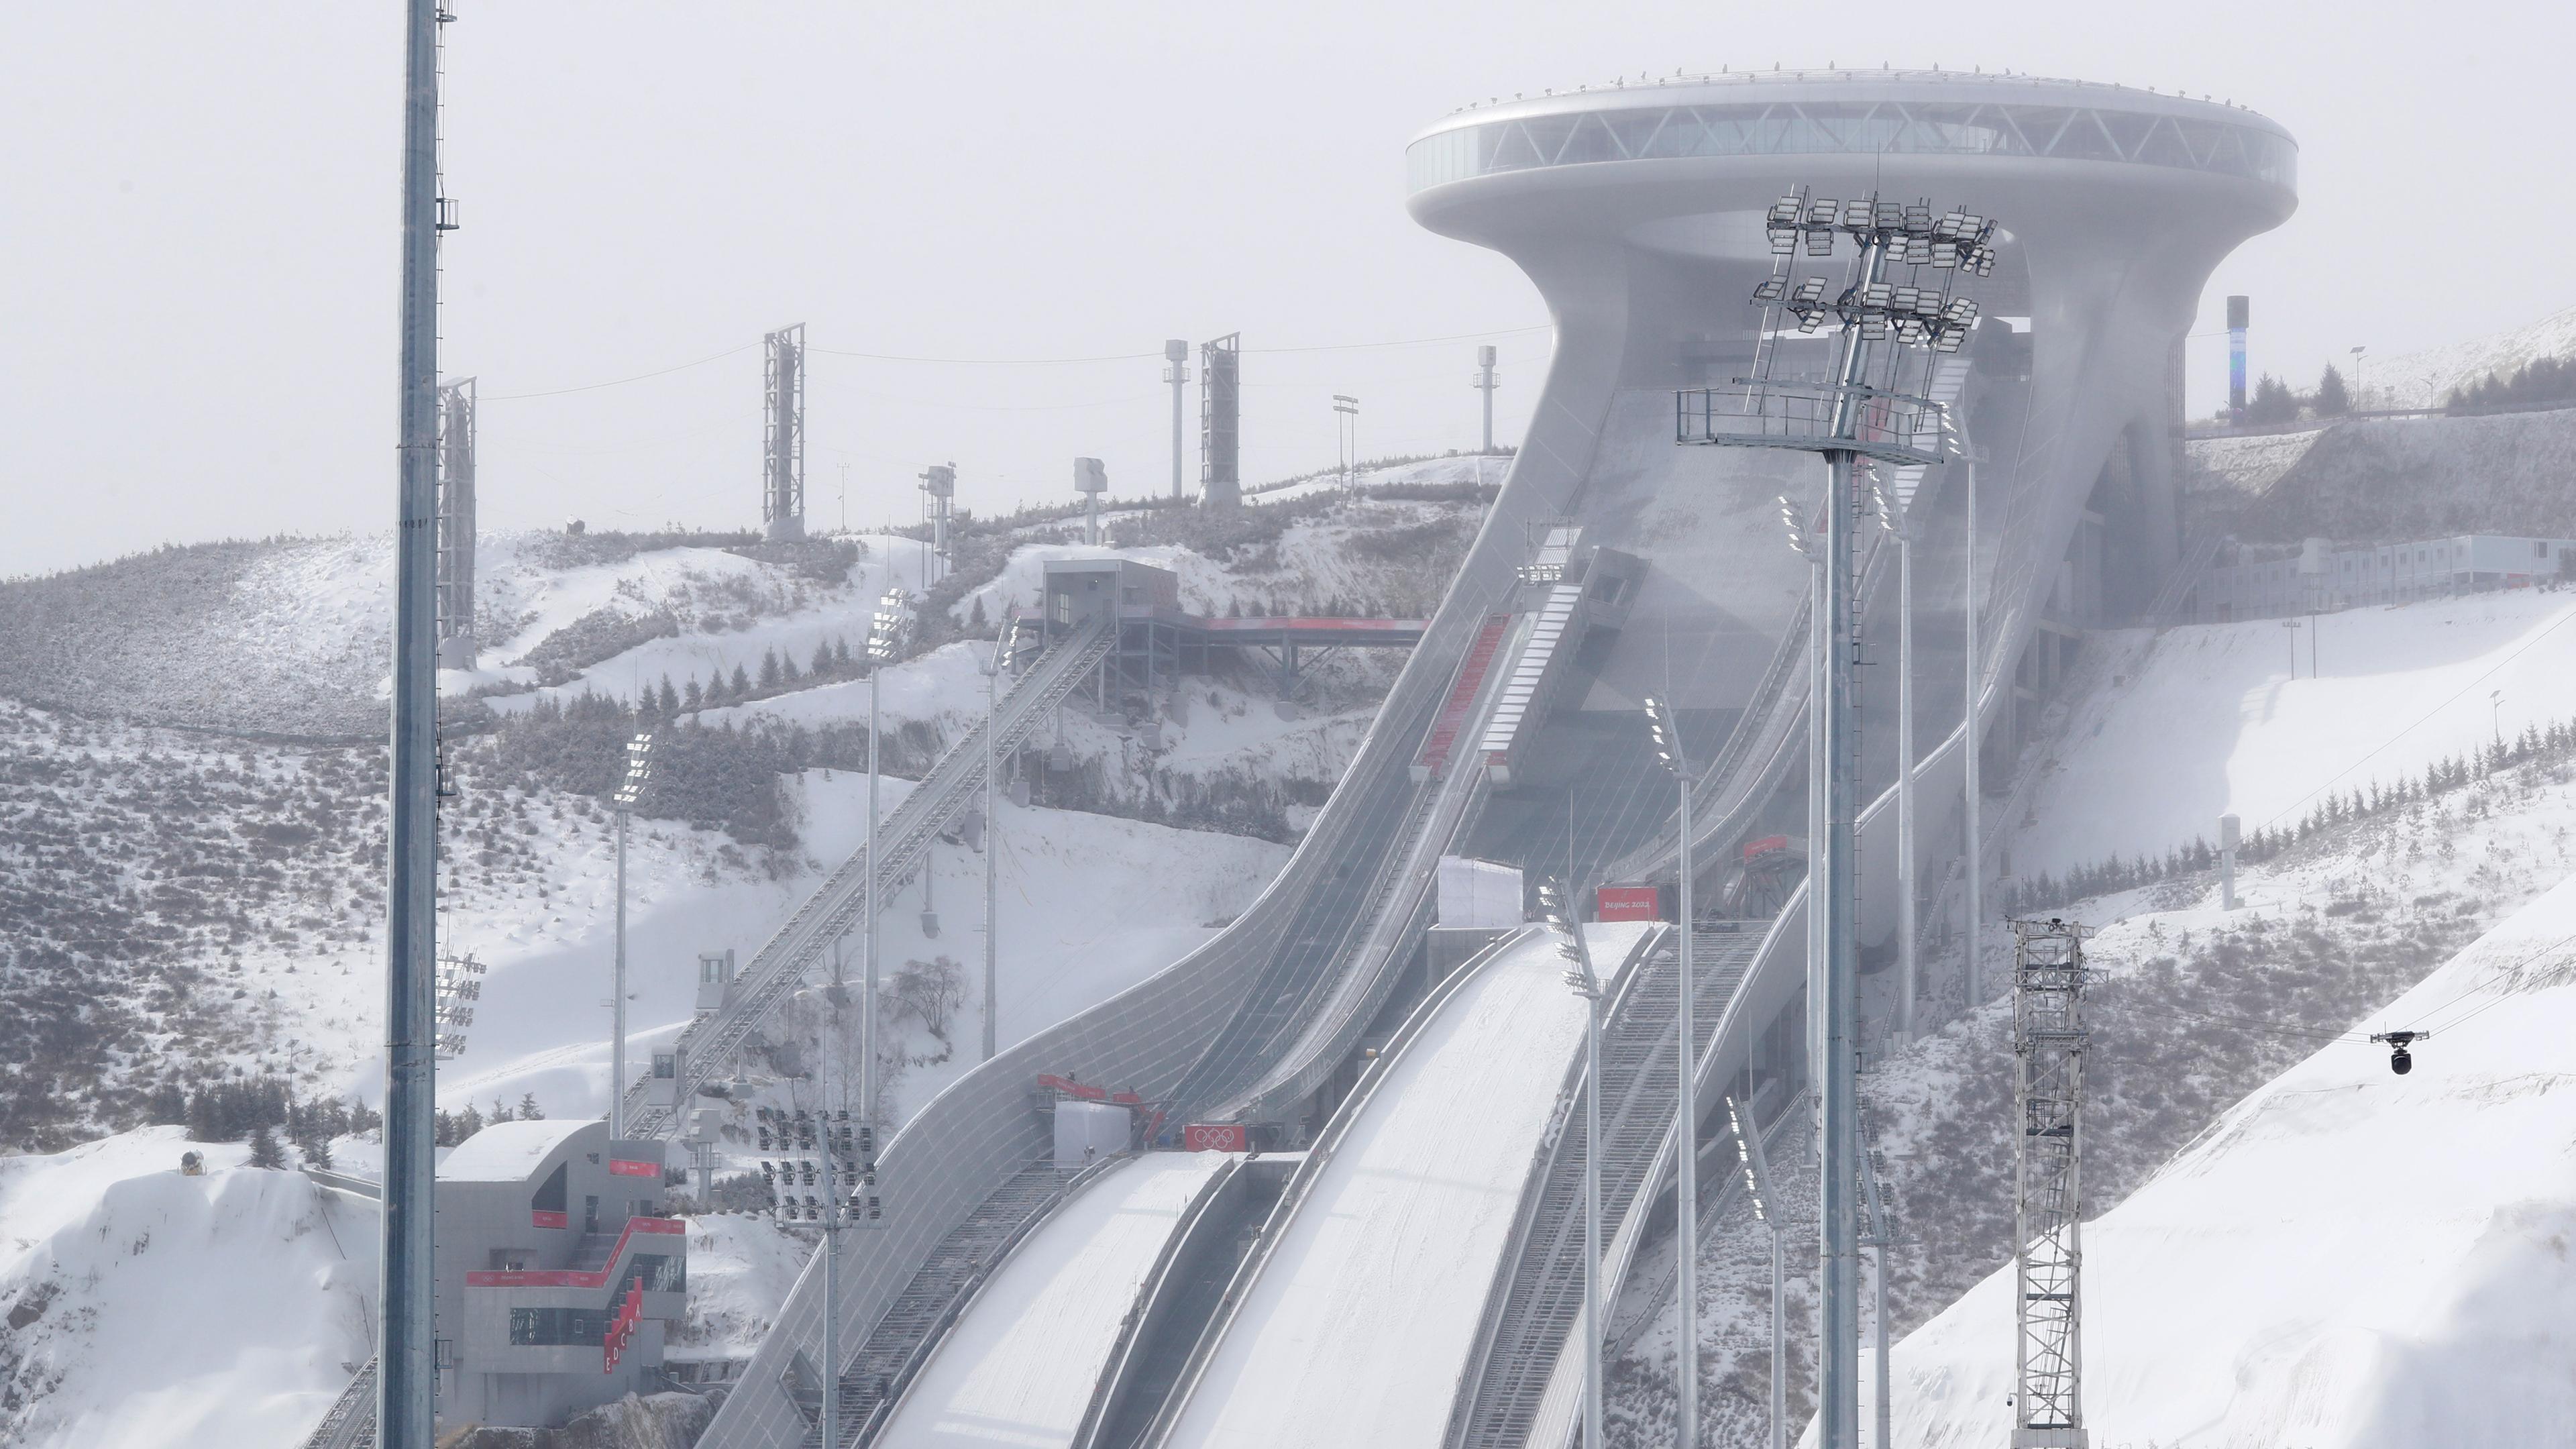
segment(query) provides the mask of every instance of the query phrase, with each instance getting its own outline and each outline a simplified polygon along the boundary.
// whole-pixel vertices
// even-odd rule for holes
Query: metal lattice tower
[[[2080,1404],[2080,1260],[2082,1067],[2087,1034],[2082,1022],[2084,928],[2061,920],[2015,921],[2015,1045],[2021,1120],[2016,1153],[2017,1384],[2012,1445],[2017,1449],[2086,1449]]]
[[[471,377],[440,387],[440,428],[437,579],[438,664],[442,668],[471,670],[477,666],[474,599],[476,538],[475,483],[476,382]]]
[[[773,540],[801,539],[805,533],[805,325],[798,324],[765,335],[765,453],[763,515],[766,536]]]
[[[1241,502],[1239,442],[1240,372],[1240,334],[1230,334],[1201,345],[1201,426],[1202,506],[1225,507]]]

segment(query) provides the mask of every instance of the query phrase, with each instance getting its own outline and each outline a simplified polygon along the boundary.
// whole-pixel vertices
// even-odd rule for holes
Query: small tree
[[[521,1120],[530,1121],[543,1120],[544,1116],[532,1091],[523,1094],[518,1109],[518,1116]]]
[[[759,677],[760,686],[764,689],[775,689],[781,682],[782,674],[780,661],[775,649],[764,650]]]
[[[731,698],[739,700],[750,693],[751,683],[747,671],[743,665],[737,664],[732,673],[729,685],[729,693]]]
[[[2315,416],[2322,418],[2344,416],[2351,411],[2352,401],[2344,379],[2336,367],[2330,363],[2324,368],[2313,402]]]
[[[284,1153],[267,1125],[263,1124],[252,1130],[249,1139],[249,1161],[251,1166],[269,1169],[279,1169],[287,1166]]]
[[[2276,377],[2267,373],[2260,377],[2245,410],[2245,421],[2255,426],[2295,421],[2299,411],[2299,400],[2286,384]]]
[[[305,1143],[301,1150],[303,1165],[309,1169],[330,1170],[334,1165],[330,1147],[331,1138],[326,1135],[316,1135]]]

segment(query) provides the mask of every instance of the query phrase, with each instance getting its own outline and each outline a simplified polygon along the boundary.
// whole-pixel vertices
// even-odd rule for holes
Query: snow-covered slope
[[[218,1144],[196,1147],[212,1164],[204,1177],[178,1175],[179,1154],[191,1147],[176,1128],[148,1128],[46,1157],[0,1158],[0,1313],[0,1440],[18,1449],[159,1449],[176,1444],[251,1449],[290,1444],[320,1416],[370,1351],[378,1235],[373,1214],[316,1189],[302,1174],[243,1167],[241,1148]]]
[[[2576,1022],[2576,880],[2529,905],[2394,1003],[2355,1018],[2354,1029],[2431,1028],[2411,1076],[2391,1075],[2382,1049],[2332,1044],[2240,1103],[2151,1183],[2084,1229],[2085,1414],[2095,1443],[2356,1449],[2432,1444],[2535,1445],[2576,1441],[2576,1382],[2564,1369],[2576,1352],[2576,1153],[2576,1098],[2564,1051]],[[1899,1443],[1933,1448],[2002,1442],[2012,1366],[2011,1273],[2001,1270],[1902,1344],[1895,1355]]]
[[[2576,495],[2566,484],[2576,473],[2576,410],[2562,409],[2490,416],[2381,418],[2346,421],[2317,432],[2228,441],[2245,445],[2245,475],[2250,483],[2266,475],[2253,459],[2286,457],[2297,438],[2310,440],[2229,521],[2230,532],[2247,541],[2290,544],[2312,535],[2350,541],[2397,542],[2478,532],[2547,537],[2576,536]],[[2215,443],[2192,444],[2196,457]]]
[[[2428,764],[2576,712],[2576,593],[2523,591],[2328,614],[2292,630],[2272,621],[2096,633],[2035,767],[2043,773],[2008,848],[2012,871],[2026,876],[2217,839],[2218,816],[2237,813],[2247,831],[2298,819],[2321,795],[2414,777]]]
[[[1286,1226],[1177,1418],[1169,1442],[1176,1446],[1416,1445],[1437,1443],[1534,1155],[1548,1130],[1568,1062],[1582,1049],[1585,1011],[1563,984],[1555,944],[1543,931],[1527,935],[1459,988],[1400,1055]],[[1591,927],[1595,960],[1621,960],[1641,927]]]
[[[1041,1449],[1072,1443],[1122,1323],[1181,1215],[1212,1173],[1228,1159],[1219,1153],[1153,1153],[1111,1169],[1047,1220],[980,1290],[957,1330],[942,1341],[886,1426],[884,1442],[912,1449],[965,1449],[999,1443]]]
[[[2187,458],[2200,477],[2193,481],[2200,487],[2218,487],[2241,496],[2238,501],[2262,496],[2309,451],[2325,430],[2321,427],[2296,432],[2192,440],[2185,445]]]
[[[2366,395],[2358,401],[2372,408],[2441,407],[2451,392],[2494,375],[2509,376],[2517,369],[2543,357],[2576,358],[2576,306],[2516,329],[2407,354],[2368,359],[2361,380]]]

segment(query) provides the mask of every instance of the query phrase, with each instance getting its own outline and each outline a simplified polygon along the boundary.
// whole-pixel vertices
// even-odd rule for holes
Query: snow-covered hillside
[[[2219,816],[2236,813],[2246,832],[2296,821],[2323,796],[2417,777],[2431,764],[2576,713],[2576,593],[2543,590],[2488,594],[2327,614],[2291,630],[2276,620],[2096,633],[2040,738],[2033,766],[2039,777],[2007,846],[2010,870],[2025,876],[2216,840]]]
[[[2564,1368],[2576,1348],[2576,1276],[2568,1246],[2576,1236],[2576,1102],[2564,1050],[2576,1024],[2576,880],[2530,904],[2386,1008],[2353,1015],[2353,1030],[2431,1029],[2410,1076],[2391,1075],[2384,1048],[2330,1044],[2233,1107],[2153,1181],[2084,1227],[2084,1412],[2094,1441],[2214,1449],[2292,1444],[2333,1449],[2432,1444],[2540,1445],[2576,1442],[2576,1385]],[[1898,1442],[1930,1449],[2002,1442],[2012,1368],[2011,1273],[1998,1271],[1900,1345],[1895,1356]]]
[[[2576,873],[2576,750],[2566,724],[2576,713],[2551,676],[2527,682],[2532,716],[2504,718],[2514,764],[2481,759],[2425,790],[2322,827],[2239,870],[2239,908],[2221,910],[2215,871],[2189,868],[2107,898],[2025,900],[2023,910],[2066,915],[2100,927],[2089,959],[2103,974],[2089,1002],[2086,1202],[2097,1212],[2126,1200],[2232,1106],[2412,988],[2489,928]],[[2095,849],[2160,855],[2226,806],[2297,797],[2329,777],[2344,792],[2382,768],[2384,782],[2492,739],[2485,714],[2457,720],[2435,708],[2463,683],[2441,673],[2498,656],[2539,634],[2526,659],[2557,649],[2566,594],[2500,596],[2328,616],[2326,689],[2358,688],[2368,672],[2338,681],[2332,663],[2338,624],[2350,656],[2389,660],[2387,697],[2310,710],[2280,706],[2288,652],[2274,623],[2171,630],[2156,639],[2093,639],[2098,658],[2074,679],[2036,810],[2013,848],[2093,857]],[[2012,1070],[2008,1000],[1958,1018],[1955,998],[1934,1004],[1937,1033],[1896,1051],[1863,1081],[1864,1123],[1884,1161],[1903,1247],[1891,1264],[1892,1319],[1900,1332],[1925,1322],[2008,1260],[2011,1232]],[[1768,1376],[1768,1244],[1740,1201],[1703,1252],[1704,1402],[1712,1445],[1760,1444]],[[1639,1328],[1614,1378],[1621,1425],[1668,1423],[1673,1315]],[[1801,1420],[1812,1406],[1813,1210],[1801,1183],[1791,1187],[1793,1407]],[[2385,1073],[2385,1049],[2346,1044],[2357,1070]],[[1986,936],[1990,976],[2009,960],[2010,937],[1998,928]],[[2239,648],[2281,653],[2271,688]],[[2461,708],[2489,709],[2488,682],[2474,684]],[[2173,1442],[2142,1429],[2096,1443]],[[2190,790],[2243,791],[2163,801],[2178,780]],[[2331,1197],[2280,1208],[2333,1212]],[[2523,726],[2551,743],[2522,751]],[[1620,1329],[1645,1305],[1629,1304],[1612,1321]]]
[[[2406,354],[2368,358],[2361,380],[2364,393],[2356,402],[2369,408],[2413,408],[2442,406],[2454,389],[2461,389],[2493,375],[2508,376],[2529,363],[2545,357],[2576,358],[2576,308],[2568,308],[2520,328]]]
[[[24,1449],[160,1449],[173,1444],[232,1446],[288,1445],[310,1428],[372,1351],[378,1227],[373,1210],[317,1189],[300,1173],[248,1168],[238,1146],[189,1144],[178,1128],[160,1127],[102,1140],[49,1157],[0,1157],[0,1314],[0,1441]],[[194,1148],[210,1162],[205,1176],[180,1176],[179,1155]]]

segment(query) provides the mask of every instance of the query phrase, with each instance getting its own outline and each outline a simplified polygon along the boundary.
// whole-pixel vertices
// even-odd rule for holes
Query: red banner
[[[1790,841],[1785,835],[1774,834],[1749,841],[1742,846],[1741,858],[1748,862],[1761,856],[1788,849]]]
[[[1244,1152],[1248,1150],[1248,1130],[1244,1123],[1195,1123],[1185,1127],[1183,1141],[1185,1150],[1202,1151]]]
[[[611,1175],[658,1177],[661,1172],[660,1165],[648,1162],[615,1159],[611,1158],[608,1164]]]
[[[1653,921],[1659,918],[1658,890],[1652,886],[1601,886],[1596,890],[1596,920],[1603,922],[1628,922]]]
[[[564,1212],[553,1212],[541,1210],[532,1210],[531,1217],[533,1226],[540,1228],[561,1229],[569,1226],[568,1214]]]

